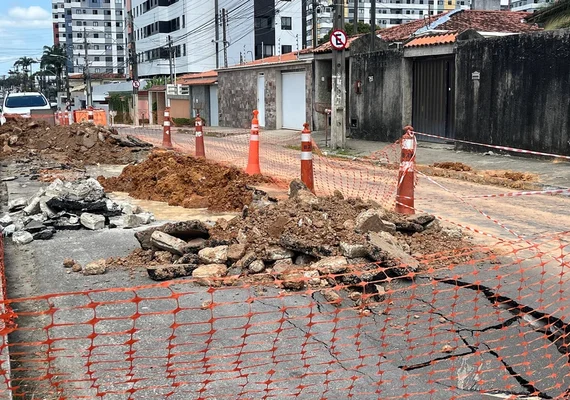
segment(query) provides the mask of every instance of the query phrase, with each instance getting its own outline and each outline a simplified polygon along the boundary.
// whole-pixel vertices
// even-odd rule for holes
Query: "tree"
[[[33,91],[33,82],[29,78],[29,72],[31,72],[33,63],[34,64],[39,62],[32,58],[24,56],[20,58],[14,63],[14,67],[17,69],[21,66],[23,73],[23,80],[22,84],[23,86],[23,90],[27,90],[29,86],[29,88]],[[30,81],[30,86],[27,85]]]
[[[371,29],[370,24],[367,24],[362,22],[358,22],[358,34],[369,34]],[[345,25],[344,29],[347,34],[347,36],[352,36],[355,34],[354,31],[354,24],[350,23],[345,23]],[[322,44],[329,41],[330,40],[330,36],[333,30],[332,28],[319,42],[319,44]],[[377,25],[376,30],[380,29]]]
[[[570,28],[570,0],[560,0],[541,9],[527,19],[530,22],[536,23],[542,26],[547,30]]]
[[[63,74],[66,67],[67,61],[67,55],[64,47],[59,45],[55,45],[51,46],[44,46],[43,54],[40,60],[40,68],[43,70],[51,70],[55,72],[56,80],[56,89],[58,92],[62,90]]]

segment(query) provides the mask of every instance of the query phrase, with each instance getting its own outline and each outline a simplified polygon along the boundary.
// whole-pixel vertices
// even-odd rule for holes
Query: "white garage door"
[[[282,127],[288,129],[303,130],[303,125],[306,121],[306,98],[305,71],[300,72],[282,72]]]

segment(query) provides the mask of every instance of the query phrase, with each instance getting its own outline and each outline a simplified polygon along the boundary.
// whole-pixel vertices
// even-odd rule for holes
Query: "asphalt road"
[[[569,235],[559,233],[568,227],[567,197],[525,197],[502,200],[458,202],[456,197],[485,193],[505,193],[504,189],[441,179],[444,187],[454,189],[453,197],[439,186],[420,181],[418,205],[461,224],[491,232],[502,239],[500,247],[505,255],[417,276],[414,281],[395,279],[388,283],[385,298],[370,305],[369,315],[345,296],[341,307],[329,305],[319,292],[295,293],[251,286],[209,289],[183,279],[157,285],[146,277],[144,271],[112,270],[103,275],[91,277],[69,273],[61,266],[64,258],[71,257],[83,264],[103,257],[126,255],[138,245],[131,230],[59,232],[53,239],[20,247],[7,244],[8,296],[13,299],[20,329],[9,335],[14,378],[28,398],[43,398],[164,399],[287,399],[404,399],[478,399],[487,394],[537,395],[545,399],[563,396],[570,384],[566,321],[569,307],[567,273]],[[340,159],[317,165],[318,190],[325,192],[338,185],[346,193],[390,201],[394,172],[376,167],[340,164]],[[297,171],[296,151],[282,147],[295,138],[275,138],[280,150],[262,156],[262,170],[284,178]],[[242,138],[207,138],[207,156],[224,161],[243,160]],[[35,187],[23,178],[9,186],[11,197],[35,191]],[[499,218],[513,233],[485,217],[486,212]],[[484,236],[478,240],[497,243],[497,239]],[[174,137],[178,143],[187,139]]]

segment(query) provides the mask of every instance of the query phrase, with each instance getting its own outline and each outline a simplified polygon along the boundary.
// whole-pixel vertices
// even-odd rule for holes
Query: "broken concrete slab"
[[[153,247],[170,252],[170,253],[175,254],[182,256],[184,254],[183,249],[185,245],[186,247],[186,242],[182,240],[170,235],[160,231],[154,231],[151,236],[151,243]]]
[[[176,264],[199,264],[199,257],[197,254],[187,253],[182,256],[177,260],[173,263]]]
[[[255,252],[251,251],[249,251],[239,260],[235,263],[236,267],[244,269],[248,268],[251,263],[256,260],[257,257]]]
[[[229,246],[225,245],[220,246],[205,248],[199,251],[198,254],[202,263],[207,264],[221,264],[225,263],[228,259],[227,255]]]
[[[17,244],[22,245],[28,244],[29,243],[33,241],[33,236],[31,233],[24,231],[17,231],[12,234],[12,241]]]
[[[284,288],[297,291],[306,288],[306,278],[302,270],[290,270],[283,273],[280,277],[282,281],[281,283]]]
[[[265,251],[263,258],[264,261],[275,261],[283,259],[286,259],[294,257],[295,253],[292,251],[280,246],[269,246]]]
[[[140,221],[141,224],[146,225],[156,220],[153,214],[149,212],[139,212],[141,213],[137,213],[136,215]]]
[[[255,260],[250,264],[248,268],[250,272],[255,273],[260,273],[264,271],[266,267],[263,261],[261,260]]]
[[[164,225],[150,228],[140,232],[135,233],[135,237],[139,242],[142,248],[146,250],[152,249],[150,239],[154,231],[160,231],[186,241],[197,238],[209,238],[209,232],[207,227],[203,222],[196,220],[192,220],[190,221],[184,221],[172,223],[168,223]]]
[[[47,205],[47,200],[49,200],[49,197],[45,196],[41,196],[39,204],[40,208],[40,212],[42,212],[46,217],[51,219],[56,217],[56,213],[52,208]]]
[[[243,244],[233,244],[228,246],[227,259],[232,262],[236,262],[244,256],[246,250],[246,246]]]
[[[353,244],[344,242],[340,242],[340,249],[341,253],[344,257],[351,258],[366,257],[368,254],[368,250],[366,244]]]
[[[58,230],[76,230],[81,229],[81,224],[78,216],[73,214],[63,213],[58,216],[58,220],[52,225]]]
[[[82,270],[83,275],[100,275],[105,273],[107,269],[106,264],[106,260],[102,259],[87,264]]]
[[[26,207],[27,205],[27,199],[23,198],[15,198],[17,199],[10,200],[8,203],[8,211],[11,212],[19,211]]]
[[[191,240],[187,242],[183,249],[184,253],[195,253],[204,248],[207,246],[207,240],[203,238],[197,238]]]
[[[13,224],[13,220],[11,216],[8,214],[6,214],[0,218],[0,226],[5,227],[9,226],[9,225]]]
[[[127,214],[122,217],[122,227],[125,229],[133,229],[138,227],[141,226],[142,222],[138,215],[132,214]]]
[[[198,268],[199,265],[193,264],[175,264],[155,266],[151,266],[147,267],[147,272],[150,278],[156,281],[162,281],[182,277],[191,276],[194,271]]]
[[[435,220],[435,216],[430,214],[424,213],[418,213],[420,214],[415,214],[407,216],[406,219],[407,221],[424,226],[430,223]]]
[[[346,272],[348,268],[348,263],[346,258],[342,256],[338,256],[334,257],[330,257],[324,258],[311,265],[311,269],[320,271],[323,275],[336,274],[340,274]]]
[[[360,233],[375,232],[380,232],[384,231],[389,232],[395,232],[393,225],[385,223],[386,216],[385,212],[379,209],[371,209],[364,211],[357,216],[355,223],[355,231]]]
[[[306,239],[299,238],[291,234],[286,233],[286,234],[281,235],[279,242],[281,246],[285,248],[296,252],[305,254],[319,258],[331,256],[335,254],[335,248],[331,245],[319,243],[307,243]]]
[[[274,275],[278,275],[278,276],[291,269],[295,267],[293,264],[292,259],[284,259],[276,261],[272,268],[272,272]]]
[[[32,215],[37,214],[41,212],[40,203],[41,198],[44,192],[45,191],[41,190],[38,194],[31,198],[27,205],[23,210],[24,215]]]
[[[105,225],[105,217],[101,215],[94,214],[88,213],[82,213],[80,217],[80,221],[81,225],[88,229],[93,230],[97,230],[104,229]]]
[[[3,236],[6,237],[11,236],[15,231],[16,233],[16,226],[17,225],[13,224],[3,228],[2,233]]]
[[[197,283],[204,286],[220,286],[221,284],[219,278],[224,277],[227,273],[227,267],[223,264],[209,264],[207,265],[203,265],[195,269],[192,273],[192,277],[195,278]]]
[[[55,228],[51,227],[48,227],[38,232],[33,234],[33,239],[36,240],[48,240],[52,238],[55,232]]]
[[[34,234],[46,229],[46,227],[42,222],[35,220],[30,220],[24,227],[24,231]]]
[[[394,273],[399,276],[405,275],[411,272],[416,272],[419,266],[419,262],[403,250],[399,245],[395,237],[386,232],[382,232],[378,233],[370,233],[368,236],[368,241],[369,257],[376,261],[380,261]]]

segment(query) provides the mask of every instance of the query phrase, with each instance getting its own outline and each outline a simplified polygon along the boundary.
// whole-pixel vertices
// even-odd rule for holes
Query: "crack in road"
[[[570,326],[557,317],[536,310],[529,306],[523,305],[508,297],[497,294],[490,288],[484,285],[466,282],[459,280],[447,278],[443,279],[433,278],[439,282],[472,290],[482,292],[488,301],[492,304],[511,313],[517,319],[521,319],[530,324],[536,332],[544,333],[546,339],[553,343],[556,347],[558,352],[566,357],[570,361],[569,347],[570,345]]]
[[[310,335],[311,338],[325,347],[325,348],[329,354],[337,363],[343,370],[351,372],[355,372],[370,380],[371,384],[373,381],[368,375],[361,371],[346,367],[340,359],[333,352],[329,344],[319,339],[314,335],[309,333],[309,330],[305,330],[291,321],[287,319],[286,323],[288,323],[306,335]],[[280,307],[270,304],[264,302],[258,299],[256,301],[266,306],[271,307],[278,309],[282,309]],[[319,302],[316,300],[317,310],[322,313]],[[282,311],[287,317],[291,317],[286,309]]]

